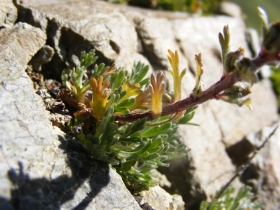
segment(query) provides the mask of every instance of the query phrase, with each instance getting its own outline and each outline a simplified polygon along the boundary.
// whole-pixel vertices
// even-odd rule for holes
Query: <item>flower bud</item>
[[[243,83],[238,83],[227,89],[222,93],[218,95],[217,96],[218,99],[221,99],[229,103],[238,104],[236,105],[241,106],[245,105],[248,106],[252,111],[251,100],[245,97],[246,96],[252,92],[251,87]]]
[[[243,48],[239,48],[238,50],[233,52],[229,52],[226,56],[225,62],[224,65],[224,69],[225,73],[229,73],[235,71],[236,69],[235,63],[239,60],[243,58],[244,54],[244,50]]]
[[[270,53],[279,52],[280,54],[280,20],[269,26],[268,32],[265,34],[262,45],[265,50]]]
[[[239,83],[229,88],[224,91],[224,95],[232,99],[241,98],[245,96],[246,96],[252,92],[251,86],[245,85],[241,83]]]
[[[257,78],[256,73],[257,69],[256,67],[249,58],[244,58],[237,62],[236,63],[236,67],[239,71],[241,76],[241,80],[249,83],[252,84],[256,82],[257,82]]]

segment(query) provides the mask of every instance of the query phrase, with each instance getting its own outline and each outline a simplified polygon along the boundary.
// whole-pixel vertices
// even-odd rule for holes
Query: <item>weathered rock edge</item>
[[[0,76],[1,80],[0,93],[0,111],[1,115],[0,124],[0,146],[1,150],[0,157],[0,209],[65,209],[81,208],[98,209],[141,209],[133,197],[126,188],[118,174],[106,164],[92,160],[87,152],[78,142],[64,139],[64,134],[57,128],[52,126],[49,120],[49,114],[46,110],[40,97],[36,94],[31,81],[25,71],[28,62],[35,53],[45,44],[46,38],[44,32],[25,23],[18,23],[13,28],[0,30]],[[119,196],[113,196],[117,191]]]

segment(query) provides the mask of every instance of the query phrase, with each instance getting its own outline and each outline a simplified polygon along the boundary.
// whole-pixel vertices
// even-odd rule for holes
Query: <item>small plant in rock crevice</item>
[[[67,89],[60,92],[59,97],[69,105],[76,109],[73,120],[68,123],[68,127],[91,153],[94,158],[108,163],[112,165],[122,177],[124,182],[131,191],[138,192],[156,184],[152,178],[151,170],[161,166],[168,166],[167,160],[181,157],[187,154],[188,150],[185,146],[179,143],[178,124],[188,124],[194,115],[194,107],[182,112],[175,113],[169,116],[161,116],[162,106],[168,104],[178,101],[181,97],[181,91],[176,85],[174,94],[168,93],[165,89],[164,74],[160,71],[156,76],[152,73],[151,78],[145,78],[148,71],[148,66],[140,63],[134,64],[131,74],[121,68],[117,69],[113,66],[107,67],[103,64],[95,65],[91,77],[87,77],[87,67],[96,61],[96,57],[93,50],[88,53],[82,53],[81,58],[81,65],[71,70],[67,69],[63,71],[62,76],[63,83]],[[172,68],[170,71],[176,84],[180,84],[185,73],[179,71],[179,57],[177,52],[169,51],[169,58]],[[131,122],[116,121],[116,117],[128,114],[141,113],[151,109],[153,120],[148,121],[147,117]]]
[[[185,156],[189,150],[179,142],[178,126],[182,124],[189,124],[194,115],[196,106],[211,99],[221,100],[241,106],[246,105],[252,109],[251,100],[247,97],[251,92],[251,86],[257,81],[256,72],[262,65],[280,60],[280,22],[269,25],[265,13],[259,9],[263,25],[264,36],[261,50],[257,57],[253,59],[244,57],[244,49],[240,48],[234,52],[230,50],[230,34],[229,27],[225,26],[223,32],[218,35],[222,51],[222,59],[224,70],[220,80],[204,91],[201,82],[203,67],[201,54],[195,55],[195,59],[197,66],[196,83],[192,92],[188,97],[182,99],[181,86],[186,70],[179,71],[179,56],[177,51],[168,50],[168,59],[171,67],[169,71],[173,78],[174,82],[173,92],[168,92],[164,81],[165,75],[161,70],[147,78],[148,66],[141,63],[134,64],[131,73],[121,68],[115,69],[115,65],[106,68],[105,64],[95,65],[92,71],[88,68],[97,60],[94,50],[87,53],[82,53],[80,65],[73,69],[64,70],[61,78],[66,89],[59,93],[58,98],[64,101],[69,106],[75,109],[73,120],[69,121],[68,126],[71,131],[91,153],[95,159],[111,164],[121,176],[127,187],[133,192],[138,192],[156,184],[153,179],[151,171],[159,166],[168,166],[168,160]]]
[[[238,192],[237,191],[236,196],[234,192],[236,190],[232,187],[228,187],[219,197],[219,198],[214,199],[210,202],[203,201],[200,206],[200,210],[223,210],[221,209],[230,210],[260,210],[261,208],[261,203],[255,199],[250,187],[246,186],[240,188]]]

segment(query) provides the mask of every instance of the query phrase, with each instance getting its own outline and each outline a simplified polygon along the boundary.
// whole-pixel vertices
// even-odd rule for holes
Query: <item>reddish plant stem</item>
[[[164,116],[177,113],[186,110],[195,106],[211,99],[215,99],[218,94],[226,89],[230,87],[237,82],[241,80],[241,77],[239,72],[234,72],[232,73],[222,77],[219,81],[212,85],[211,87],[204,91],[202,93],[200,96],[195,98],[193,94],[192,94],[188,97],[175,103],[167,105],[168,106],[163,107],[161,116]],[[120,115],[115,117],[115,120],[120,121],[132,122],[138,119],[148,118],[146,119],[149,120],[153,120],[151,111],[146,111],[148,112],[138,113],[132,113],[125,115]]]
[[[164,116],[177,113],[188,109],[212,99],[216,99],[218,94],[235,84],[237,82],[241,81],[241,77],[240,72],[237,71],[223,76],[221,79],[206,90],[202,92],[200,96],[195,98],[193,94],[190,94],[190,96],[182,100],[177,101],[176,103],[170,104],[162,108],[162,112],[161,116]],[[275,61],[280,61],[280,51],[278,50],[273,53],[269,53],[264,49],[262,49],[257,57],[251,60],[258,70],[262,66],[268,63]],[[152,113],[151,111],[147,111],[142,113],[132,113],[125,115],[120,115],[115,117],[115,120],[119,121],[130,122],[137,121],[135,120],[140,119],[147,118],[147,120],[153,120]]]
[[[259,68],[264,65],[268,63],[276,61],[280,61],[280,51],[277,51],[273,53],[269,53],[264,49],[262,49],[259,54],[256,58],[252,59],[252,63],[258,68]]]

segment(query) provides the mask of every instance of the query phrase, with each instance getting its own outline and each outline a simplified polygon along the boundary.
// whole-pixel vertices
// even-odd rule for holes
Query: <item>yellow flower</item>
[[[148,89],[144,91],[140,91],[142,92],[137,96],[135,98],[135,103],[131,106],[128,107],[129,110],[141,109],[146,110],[148,109],[151,103],[151,99],[149,93],[150,95],[149,89]]]
[[[165,90],[166,85],[165,84],[163,80],[164,80],[164,75],[162,71],[159,71],[156,79],[154,74],[151,74],[151,85],[149,86],[150,94],[151,92],[152,108],[152,114],[153,118],[157,118],[161,116],[162,108],[162,96]]]
[[[251,110],[253,110],[252,102],[250,98],[246,99],[241,105],[241,106],[245,105]]]
[[[181,82],[183,77],[186,73],[186,69],[184,69],[180,74],[179,69],[179,58],[178,53],[176,50],[174,54],[171,50],[168,50],[169,55],[168,58],[169,61],[172,68],[172,70],[169,70],[169,71],[173,77],[174,81],[174,102],[175,102],[181,99]]]
[[[126,95],[121,98],[117,103],[118,104],[119,104],[129,98],[134,96],[138,96],[142,91],[140,89],[140,84],[137,83],[133,85],[130,84],[130,82],[124,82],[123,84],[123,88],[126,92]]]
[[[103,83],[103,78],[104,77],[100,76],[97,82],[95,78],[92,78],[90,82],[90,85],[92,89],[92,101],[90,104],[90,105],[94,112],[94,116],[98,119],[101,119],[104,115],[108,107],[107,102],[108,98],[110,94],[110,89],[108,88],[110,84],[110,81],[107,81]]]
[[[170,64],[172,68],[172,70],[169,70],[170,74],[173,76],[174,84],[174,97],[173,102],[177,102],[177,101],[181,100],[181,99],[182,79],[186,73],[186,69],[182,69],[184,70],[180,73],[179,68],[179,56],[177,51],[176,50],[174,54],[171,50],[168,50],[169,55],[168,58]],[[158,124],[172,122],[178,120],[184,115],[185,111],[181,111],[183,112],[176,113],[175,115],[171,116],[171,118],[166,121],[158,123]]]

